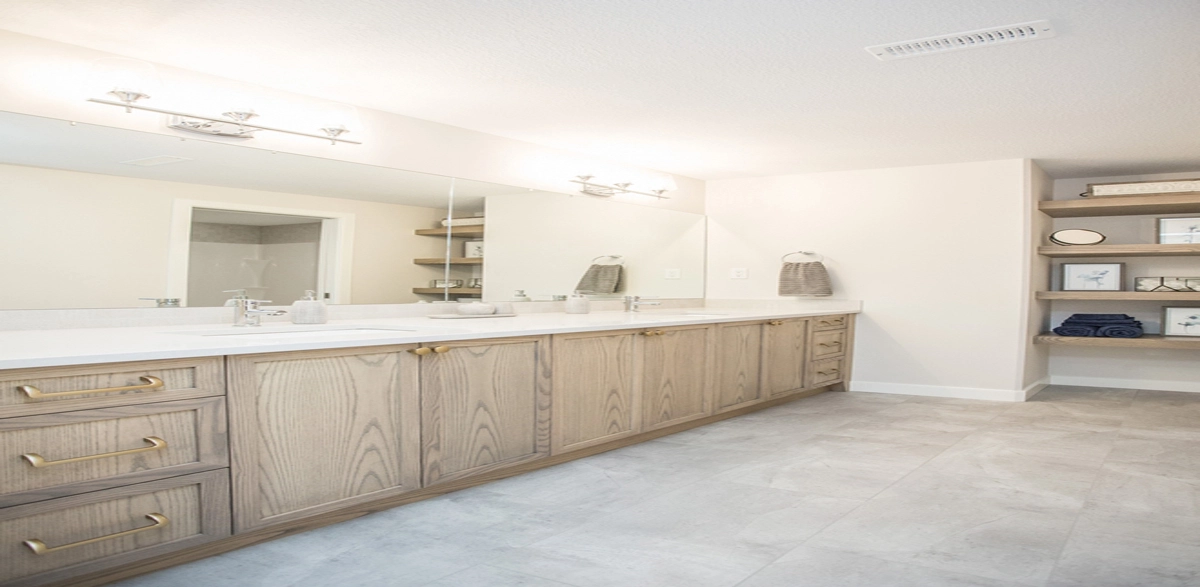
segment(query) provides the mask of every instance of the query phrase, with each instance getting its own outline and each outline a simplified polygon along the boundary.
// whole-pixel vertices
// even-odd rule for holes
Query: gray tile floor
[[[122,587],[225,585],[267,586],[600,587],[1079,586],[1200,586],[1200,394],[1054,387],[1021,404],[855,393],[830,393],[656,440],[121,582]]]

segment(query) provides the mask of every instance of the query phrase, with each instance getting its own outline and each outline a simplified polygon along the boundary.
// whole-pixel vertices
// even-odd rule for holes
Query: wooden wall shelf
[[[454,227],[451,236],[454,238],[467,238],[482,237],[484,234],[484,225],[473,225],[471,226],[464,226]],[[425,229],[414,230],[416,235],[433,236],[445,236],[450,232],[450,228],[444,227],[443,228]]]
[[[1042,246],[1038,248],[1038,253],[1044,256],[1058,258],[1115,257],[1146,257],[1169,256],[1200,256],[1200,244],[1132,244],[1128,245],[1059,246]]]
[[[1175,349],[1200,350],[1200,337],[1166,337],[1159,335],[1146,335],[1142,337],[1125,339],[1119,338],[1095,337],[1063,337],[1050,333],[1046,333],[1035,337],[1034,342],[1038,344],[1049,344],[1082,347],[1142,348],[1155,349]]]
[[[1200,213],[1200,194],[1194,193],[1185,194],[1169,194],[1134,196],[1113,196],[1061,201],[1040,201],[1038,207],[1041,212],[1055,218],[1162,214]]]
[[[453,257],[449,259],[449,264],[454,265],[480,265],[484,262],[482,257]],[[419,258],[413,260],[414,264],[425,265],[441,265],[447,262],[445,258]]]
[[[1104,301],[1189,301],[1200,302],[1200,292],[1141,292],[1119,291],[1038,291],[1035,299],[1046,300],[1081,300]]]
[[[477,296],[482,295],[482,290],[479,288],[449,288],[449,294],[456,294],[475,295]],[[413,288],[413,293],[420,294],[430,294],[441,295],[446,291],[445,288],[436,288],[422,287],[420,288]]]

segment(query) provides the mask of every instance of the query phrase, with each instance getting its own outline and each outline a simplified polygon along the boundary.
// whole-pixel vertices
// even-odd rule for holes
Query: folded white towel
[[[485,218],[481,217],[469,217],[467,218],[462,218],[444,219],[440,222],[443,227],[458,226],[468,226],[483,225],[485,222]]]

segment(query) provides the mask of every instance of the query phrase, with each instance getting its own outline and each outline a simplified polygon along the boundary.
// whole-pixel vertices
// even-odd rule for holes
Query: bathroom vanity
[[[0,361],[0,555],[0,585],[100,584],[691,428],[843,386],[850,376],[854,311],[840,312],[729,311],[723,314],[677,312],[520,315],[448,328],[422,317],[328,325],[328,331],[264,330],[262,336],[210,334],[229,330],[209,326],[41,331],[19,352]],[[23,331],[0,332],[0,348],[16,349]]]

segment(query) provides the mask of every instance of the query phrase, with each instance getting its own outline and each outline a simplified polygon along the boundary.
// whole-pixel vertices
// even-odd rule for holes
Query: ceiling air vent
[[[173,156],[155,156],[146,158],[124,161],[120,163],[145,167],[163,165],[191,160],[188,158]]]
[[[968,49],[1043,39],[1055,36],[1055,32],[1049,20],[1041,20],[1031,22],[936,36],[894,43],[866,47],[866,50],[881,60],[891,60]]]

